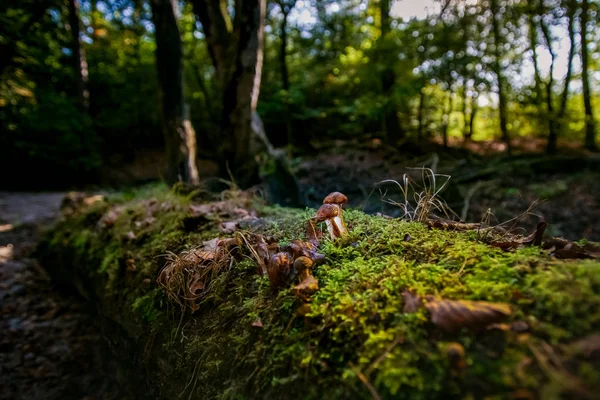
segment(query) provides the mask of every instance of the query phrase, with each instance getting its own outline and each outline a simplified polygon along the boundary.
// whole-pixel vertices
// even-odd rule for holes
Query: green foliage
[[[157,190],[151,197],[158,205],[153,224],[137,229],[135,223],[145,220],[150,202],[141,191],[128,200],[110,199],[123,209],[112,228],[104,231],[96,226],[100,216],[115,205],[100,204],[76,217],[63,221],[49,236],[48,253],[71,259],[73,267],[93,284],[106,313],[120,322],[137,343],[152,340],[163,364],[168,359],[168,368],[147,367],[166,396],[200,398],[370,398],[370,394],[357,375],[360,370],[382,398],[422,399],[455,396],[503,396],[521,389],[568,395],[570,389],[557,376],[545,374],[545,368],[530,350],[545,343],[557,349],[572,373],[591,389],[596,387],[599,376],[593,362],[571,350],[570,343],[596,331],[600,323],[600,264],[596,262],[558,262],[535,247],[507,253],[478,241],[477,235],[428,229],[424,225],[370,216],[358,211],[344,210],[344,217],[349,227],[350,235],[336,242],[324,240],[319,249],[328,258],[315,272],[321,289],[312,297],[310,313],[306,317],[294,316],[301,303],[288,289],[272,294],[267,277],[256,274],[257,266],[252,258],[244,257],[212,278],[195,315],[181,315],[165,302],[153,279],[163,263],[157,261],[161,254],[189,249],[218,234],[216,225],[205,225],[200,231],[186,232],[181,224],[189,199]],[[509,303],[514,311],[509,322],[525,322],[529,332],[525,334],[497,329],[444,333],[431,324],[426,311],[405,314],[402,292],[409,289],[420,295]],[[314,211],[264,207],[258,209],[265,222],[258,232],[273,235],[282,243],[302,236],[306,220]],[[465,370],[456,370],[446,351],[456,341],[465,348]],[[136,272],[126,272],[123,259],[135,259]],[[137,234],[133,244],[122,237],[131,229]],[[252,326],[259,320],[263,327]]]

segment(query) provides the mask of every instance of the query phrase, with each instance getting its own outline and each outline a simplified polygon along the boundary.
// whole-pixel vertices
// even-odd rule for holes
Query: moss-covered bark
[[[226,209],[220,216],[190,224],[189,198],[157,189],[96,203],[58,222],[40,248],[47,269],[74,282],[94,301],[101,313],[117,323],[126,334],[141,369],[130,373],[145,376],[149,384],[143,389],[154,398],[323,398],[396,398],[419,399],[444,398],[593,398],[599,389],[598,338],[589,337],[600,329],[600,263],[592,261],[557,261],[536,247],[505,253],[480,241],[477,232],[452,232],[428,229],[425,225],[371,216],[353,210],[343,213],[351,235],[336,242],[324,241],[319,250],[327,259],[315,272],[321,289],[313,296],[309,315],[295,317],[301,302],[288,289],[272,294],[267,277],[257,274],[257,264],[247,256],[214,274],[194,314],[182,314],[155,283],[167,252],[178,253],[219,235],[217,219],[228,220]],[[435,295],[450,299],[481,300],[508,303],[514,311],[507,323],[476,331],[444,332],[431,323],[426,310],[405,314],[402,293],[408,289],[419,295]],[[315,212],[267,207],[255,203],[260,219],[245,228],[276,237],[281,243],[303,237],[305,220]]]

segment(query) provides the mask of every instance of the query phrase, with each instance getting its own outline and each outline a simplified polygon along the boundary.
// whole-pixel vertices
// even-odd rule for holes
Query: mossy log
[[[130,360],[123,376],[142,380],[141,390],[151,398],[244,399],[346,399],[375,398],[414,399],[453,398],[594,398],[600,391],[599,331],[600,327],[600,262],[587,260],[559,261],[535,246],[508,252],[487,245],[476,231],[454,232],[429,228],[423,224],[367,215],[356,210],[343,211],[350,235],[336,241],[324,240],[318,249],[327,259],[314,272],[321,288],[312,296],[309,310],[287,287],[273,294],[267,277],[257,272],[257,263],[247,255],[213,272],[192,314],[170,301],[155,281],[169,254],[178,254],[213,238],[232,236],[220,229],[221,223],[241,217],[242,210],[254,210],[257,219],[242,218],[237,228],[272,236],[283,244],[304,235],[305,222],[315,211],[268,207],[255,200],[230,194],[229,200],[199,206],[196,201],[161,188],[117,196],[75,210],[60,219],[41,244],[39,253],[46,268],[56,277],[74,283],[93,302],[100,313],[119,328],[110,330],[116,340],[127,344],[127,350],[116,349]],[[406,312],[406,291],[421,296],[505,304],[513,311],[505,323],[474,329],[461,328],[450,333],[433,324],[427,307]],[[201,224],[186,224],[190,218],[199,218],[198,209],[206,213]]]

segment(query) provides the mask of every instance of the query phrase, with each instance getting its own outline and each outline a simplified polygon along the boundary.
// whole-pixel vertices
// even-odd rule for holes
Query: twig
[[[372,385],[364,374],[354,366],[352,362],[348,362],[351,369],[356,375],[359,379],[366,387],[372,395],[373,399],[377,400],[381,400],[380,396]]]

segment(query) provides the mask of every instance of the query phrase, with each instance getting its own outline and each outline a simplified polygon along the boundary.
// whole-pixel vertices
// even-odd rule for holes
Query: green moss
[[[170,368],[153,369],[164,397],[184,395],[194,398],[370,398],[369,392],[356,373],[363,373],[382,398],[430,399],[440,397],[505,397],[518,390],[569,392],[547,373],[530,349],[544,342],[555,347],[569,373],[578,377],[590,388],[598,385],[600,375],[593,361],[566,351],[566,344],[596,331],[600,326],[600,262],[557,262],[535,247],[508,253],[478,241],[478,234],[430,230],[424,225],[371,216],[352,210],[343,212],[351,235],[336,242],[325,240],[320,247],[327,261],[315,271],[321,289],[313,296],[310,313],[306,317],[294,316],[301,303],[287,289],[273,295],[267,278],[256,274],[257,267],[249,256],[227,268],[213,278],[194,316],[181,316],[154,283],[167,252],[177,253],[218,235],[217,223],[203,226],[201,231],[187,233],[182,224],[190,198],[155,190],[151,196],[161,205],[153,215],[154,223],[135,225],[148,217],[147,192],[109,200],[123,206],[123,211],[111,229],[103,231],[96,228],[97,218],[81,216],[62,222],[49,237],[49,253],[73,255],[78,272],[93,282],[100,300],[143,347],[158,334],[162,344],[154,346],[162,361],[168,360]],[[443,332],[432,325],[426,311],[404,314],[402,292],[409,289],[421,295],[430,294],[452,299],[482,300],[509,303],[514,311],[510,322],[525,321],[530,328],[527,334],[501,330]],[[294,210],[261,206],[257,210],[265,222],[254,229],[284,242],[303,236],[306,220],[315,210]],[[465,369],[454,369],[446,351],[456,341],[465,348]],[[134,260],[135,272],[125,270],[127,260]],[[134,231],[137,239],[125,240],[128,231]],[[262,327],[251,326],[260,319]]]

